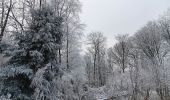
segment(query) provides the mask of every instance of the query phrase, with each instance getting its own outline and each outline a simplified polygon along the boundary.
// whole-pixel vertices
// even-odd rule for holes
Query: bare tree
[[[52,0],[52,4],[57,15],[62,17],[64,21],[64,31],[63,29],[64,35],[64,40],[62,40],[66,42],[65,47],[66,45],[66,65],[68,70],[71,66],[70,65],[69,59],[70,51],[69,47],[70,49],[71,43],[73,41],[71,41],[74,34],[74,38],[75,37],[80,35],[78,34],[82,32],[79,30],[83,29],[83,24],[80,23],[79,17],[79,13],[81,10],[81,4],[79,0]],[[61,63],[62,52],[61,49],[62,49],[60,46],[59,53],[59,62]]]
[[[105,82],[106,81],[102,80],[106,78],[102,75],[104,75],[102,72],[102,71],[105,72],[103,68],[103,67],[107,69],[107,67],[105,65],[105,43],[106,39],[105,38],[101,32],[94,32],[90,34],[89,33],[88,39],[88,43],[90,47],[88,48],[88,52],[89,52],[92,58],[93,68],[93,81],[94,79],[93,85],[99,87],[97,86],[101,86],[105,84]]]
[[[167,42],[168,43],[170,44],[170,9],[169,9],[166,14],[165,14],[159,19],[159,23],[161,30],[162,35]]]
[[[116,43],[115,45],[112,49],[111,57],[112,55],[114,62],[114,63],[121,67],[121,68],[124,74],[125,70],[125,67],[126,69],[128,62],[127,64],[128,60],[129,49],[128,44],[128,35],[119,35],[116,37],[118,41],[117,45]]]
[[[148,24],[139,31],[138,32],[136,35],[137,44],[139,48],[140,48],[147,58],[148,59],[149,59],[152,65],[151,68],[151,70],[154,76],[155,84],[156,82],[156,88],[157,86],[156,90],[158,93],[161,99],[162,100],[164,100],[164,96],[161,81],[161,72],[162,74],[161,70],[163,67],[163,60],[166,53],[165,51],[161,49],[162,40],[161,37],[160,29],[157,23],[155,22],[149,22]]]

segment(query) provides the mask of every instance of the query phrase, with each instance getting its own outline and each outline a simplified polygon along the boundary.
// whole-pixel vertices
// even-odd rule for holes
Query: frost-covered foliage
[[[28,61],[28,59],[32,60],[31,66],[32,66],[40,67],[43,63],[47,63],[50,61],[55,59],[57,49],[58,49],[59,44],[61,44],[61,36],[62,38],[61,28],[62,18],[58,17],[55,17],[55,13],[49,8],[43,8],[43,9],[32,11],[32,22],[28,31],[26,31],[24,35],[20,34],[17,34],[17,38],[19,39],[18,45],[23,49],[24,49],[25,53],[26,54],[28,58],[24,58],[27,59]],[[23,60],[22,63],[24,62]],[[38,66],[37,65],[38,63]],[[35,69],[36,71],[36,68]]]
[[[30,80],[33,76],[31,75],[33,75],[33,71],[27,66],[25,65],[21,66],[17,66],[9,65],[4,67],[2,66],[4,68],[1,68],[0,73],[0,77],[14,77],[19,74],[24,74],[28,76]]]
[[[57,81],[61,76],[63,74],[59,73],[61,72],[57,67],[52,69],[51,71],[51,66],[52,66],[51,64],[47,64],[46,66],[40,69],[36,72],[35,76],[32,81],[31,86],[31,87],[35,87],[35,91],[33,96],[35,100],[59,100],[61,98],[61,94],[59,90],[59,84],[56,83],[58,83]]]
[[[11,49],[7,49],[4,52],[10,56],[10,59],[3,65],[1,69],[0,74],[2,80],[1,91],[1,95],[7,95],[8,93],[12,95],[11,96],[10,98],[15,99],[29,99],[34,98],[33,94],[36,94],[36,98],[37,100],[49,98],[50,100],[57,100],[54,98],[52,99],[52,95],[53,91],[48,91],[49,88],[53,89],[57,89],[52,87],[53,82],[49,82],[52,80],[58,78],[50,77],[53,79],[49,79],[48,75],[52,75],[43,70],[49,69],[47,71],[53,73],[49,70],[51,70],[55,71],[55,75],[59,75],[59,66],[56,66],[57,65],[56,60],[56,55],[58,48],[58,47],[61,43],[62,34],[61,30],[62,18],[58,17],[56,17],[54,12],[49,8],[41,8],[43,9],[32,10],[31,13],[32,21],[31,21],[29,29],[27,30],[23,33],[15,33],[14,36],[17,42],[17,46],[15,48]],[[47,66],[45,65],[49,63],[54,63],[56,64],[51,64],[51,66]],[[47,85],[43,87],[43,91],[41,85]],[[33,84],[33,87],[30,87],[31,83]],[[48,78],[43,80],[44,76],[46,78]]]

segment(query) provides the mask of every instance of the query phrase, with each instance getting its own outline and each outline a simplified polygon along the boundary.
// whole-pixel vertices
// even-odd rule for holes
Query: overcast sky
[[[82,2],[82,9],[81,18],[82,22],[86,24],[85,34],[88,34],[89,32],[96,31],[100,31],[104,33],[104,34],[107,38],[107,43],[108,47],[109,47],[114,44],[114,36],[117,34],[133,34],[149,21],[152,20],[159,18],[159,16],[165,12],[169,7],[170,9],[170,0],[81,0]]]

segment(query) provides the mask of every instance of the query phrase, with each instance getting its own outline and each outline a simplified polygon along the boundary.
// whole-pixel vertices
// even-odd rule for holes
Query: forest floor
[[[93,93],[94,93],[95,99],[98,100],[113,100],[111,99],[107,99],[109,98],[105,92],[104,91],[103,87],[99,87],[101,88],[92,88],[90,89],[92,94]],[[160,100],[160,99],[156,92],[155,91],[151,91],[153,92],[150,92],[150,96],[149,100]],[[129,99],[125,96],[117,96],[119,97],[112,99],[115,100],[127,100]],[[145,99],[141,97],[141,100],[143,100]]]

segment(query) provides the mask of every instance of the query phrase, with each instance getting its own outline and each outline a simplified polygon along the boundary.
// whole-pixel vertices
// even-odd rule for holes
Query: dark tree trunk
[[[4,22],[3,21],[3,17],[1,20],[1,28],[0,39],[0,43],[2,40],[3,35],[4,36],[5,29],[7,25],[8,20],[10,12],[12,8],[12,0],[10,0],[10,6],[8,8],[6,16]],[[4,12],[5,11],[1,12],[4,13]],[[4,15],[2,17],[5,15],[1,14]]]
[[[62,63],[61,56],[61,47],[59,47],[59,63],[61,64]]]
[[[67,69],[69,69],[69,37],[68,28],[68,24],[67,27],[67,38],[66,43],[67,41],[66,46],[66,59]]]

